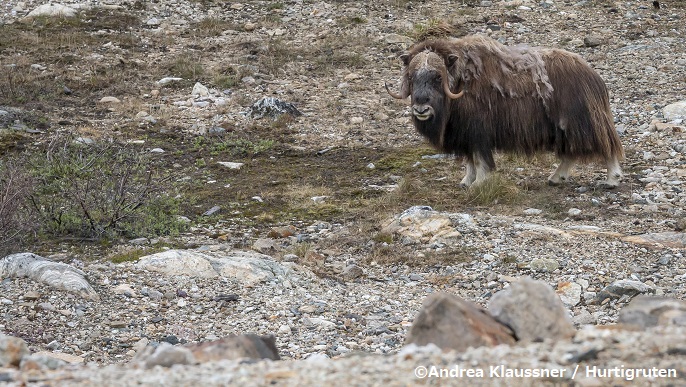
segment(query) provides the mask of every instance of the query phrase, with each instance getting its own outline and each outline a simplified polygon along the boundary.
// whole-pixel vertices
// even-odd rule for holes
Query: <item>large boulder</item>
[[[494,320],[488,313],[478,306],[451,294],[438,292],[427,297],[406,338],[406,344],[427,345],[432,343],[444,350],[466,351],[469,347],[492,346],[503,344],[514,344],[515,340],[510,329]]]
[[[495,294],[488,303],[488,310],[495,319],[511,328],[518,340],[527,341],[542,341],[547,338],[554,339],[566,339],[572,337],[576,332],[567,310],[551,286],[544,282],[526,277],[512,283],[510,287]]]

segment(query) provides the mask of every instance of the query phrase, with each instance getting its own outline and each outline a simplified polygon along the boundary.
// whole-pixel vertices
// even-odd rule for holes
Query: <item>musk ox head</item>
[[[402,78],[401,89],[400,93],[393,93],[386,84],[386,91],[394,98],[401,99],[411,96],[412,110],[413,117],[417,120],[427,123],[441,115],[441,110],[445,109],[448,102],[461,97],[465,92],[453,93],[451,89],[458,87],[458,81],[451,74],[450,69],[457,60],[457,56],[446,52],[442,53],[435,51],[427,45],[423,50],[416,52],[411,51],[399,56],[405,65]]]

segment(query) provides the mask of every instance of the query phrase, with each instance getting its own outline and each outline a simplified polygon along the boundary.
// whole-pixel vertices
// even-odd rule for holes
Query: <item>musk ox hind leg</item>
[[[564,183],[568,181],[569,179],[570,172],[575,163],[574,159],[569,157],[561,156],[560,159],[560,163],[556,170],[548,178],[548,184],[552,186],[556,186]]]
[[[606,159],[607,171],[607,179],[599,184],[600,187],[608,189],[613,189],[617,187],[622,177],[622,173],[620,165],[617,157],[611,157]]]

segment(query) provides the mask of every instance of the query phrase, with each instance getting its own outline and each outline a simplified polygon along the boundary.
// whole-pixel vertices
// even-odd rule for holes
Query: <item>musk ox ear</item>
[[[453,54],[449,54],[447,58],[447,66],[448,68],[452,67],[459,58],[458,55]]]
[[[411,58],[411,55],[408,53],[404,53],[400,55],[399,58],[403,63],[406,66],[408,66],[410,62]]]

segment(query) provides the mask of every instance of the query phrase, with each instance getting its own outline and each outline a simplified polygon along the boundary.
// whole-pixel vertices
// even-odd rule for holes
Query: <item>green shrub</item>
[[[113,143],[82,144],[70,136],[64,136],[54,140],[43,153],[35,153],[30,156],[30,171],[35,182],[34,189],[30,197],[32,208],[41,220],[41,232],[47,236],[68,236],[93,239],[124,237],[129,238],[143,236],[176,234],[184,229],[184,224],[177,219],[179,201],[165,193],[170,187],[170,177],[163,175],[155,169],[151,155],[142,153],[130,146]]]

